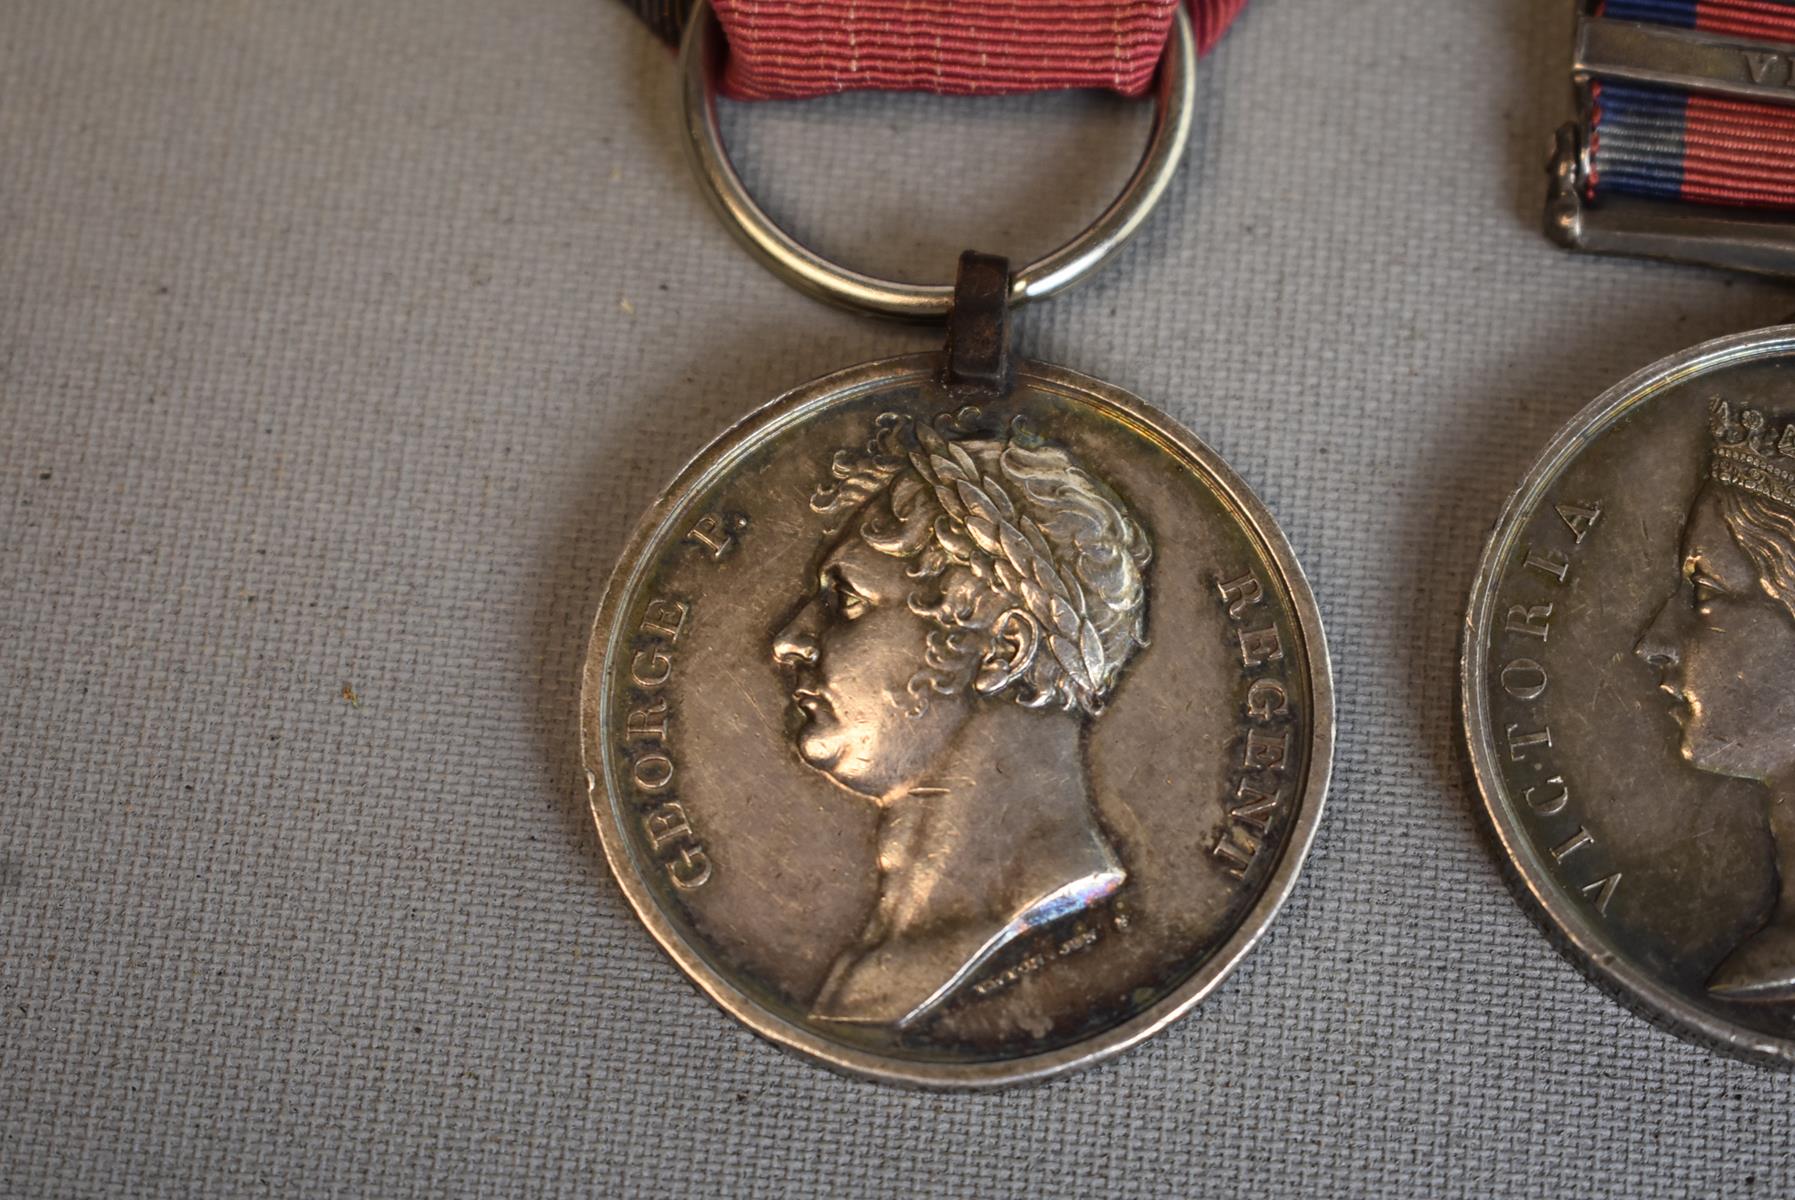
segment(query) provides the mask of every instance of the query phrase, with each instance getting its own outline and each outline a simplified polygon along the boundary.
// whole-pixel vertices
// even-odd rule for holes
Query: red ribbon
[[[723,91],[737,99],[795,99],[860,89],[911,90],[963,95],[1001,94],[1064,88],[1102,88],[1137,97],[1149,88],[1179,0],[713,0],[730,46]],[[1200,52],[1207,52],[1245,5],[1246,0],[1187,0]]]

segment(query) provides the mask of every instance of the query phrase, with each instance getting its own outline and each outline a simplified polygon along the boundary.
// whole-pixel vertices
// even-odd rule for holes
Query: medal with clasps
[[[1751,1057],[1795,1063],[1795,324],[1781,324],[1704,343],[1648,366],[1606,391],[1557,435],[1509,502],[1484,553],[1467,616],[1461,665],[1465,736],[1482,797],[1519,897],[1596,982],[1682,1035]],[[1576,34],[1577,120],[1559,132],[1547,209],[1547,233],[1573,250],[1654,257],[1795,278],[1795,5],[1764,0],[1608,0],[1582,6]]]

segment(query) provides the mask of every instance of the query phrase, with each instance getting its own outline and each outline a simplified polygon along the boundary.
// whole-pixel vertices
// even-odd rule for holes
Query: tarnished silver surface
[[[594,817],[614,874],[646,926],[701,989],[757,1033],[842,1071],[911,1085],[985,1087],[1042,1077],[1103,1058],[1161,1029],[1208,994],[1262,933],[1292,886],[1319,819],[1331,760],[1333,698],[1317,609],[1287,545],[1248,489],[1200,442],[1127,393],[1061,368],[1021,362],[1012,387],[968,408],[942,390],[940,355],[917,355],[858,366],[796,389],[750,417],[691,463],[642,523],[619,565],[594,628],[582,695],[583,743]]]
[[[1795,47],[1765,39],[1603,18],[1587,7],[1579,14],[1574,46],[1573,73],[1578,79],[1607,78],[1689,90],[1697,90],[1768,103],[1795,104]]]
[[[1712,341],[1645,369],[1604,394],[1561,432],[1511,499],[1486,549],[1468,610],[1462,665],[1465,736],[1487,811],[1523,901],[1598,980],[1683,1034],[1751,1057],[1795,1063],[1795,427],[1795,325]]]

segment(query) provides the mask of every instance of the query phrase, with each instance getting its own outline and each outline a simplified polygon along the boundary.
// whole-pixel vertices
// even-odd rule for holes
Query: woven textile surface
[[[627,530],[685,458],[754,404],[833,367],[935,345],[939,334],[824,309],[768,275],[711,216],[682,159],[674,61],[629,12],[604,0],[10,0],[0,7],[0,1073],[0,1195],[419,1194],[702,1196],[1781,1195],[1794,1186],[1795,1080],[1690,1046],[1621,1010],[1554,952],[1512,900],[1482,839],[1453,735],[1457,628],[1483,534],[1550,432],[1622,374],[1694,341],[1782,318],[1795,302],[1778,288],[1693,269],[1564,256],[1536,232],[1549,131],[1568,113],[1568,5],[1557,0],[1256,0],[1204,66],[1192,157],[1140,239],[1092,283],[1022,315],[1019,348],[1120,383],[1168,410],[1228,458],[1280,518],[1315,586],[1331,638],[1340,714],[1336,783],[1308,871],[1260,950],[1188,1020],[1113,1064],[1036,1088],[983,1097],[906,1093],[836,1078],[755,1040],[693,991],[635,921],[608,875],[585,813],[573,708],[586,630]],[[943,280],[966,244],[1025,259],[1058,243],[1106,203],[1144,138],[1145,107],[1084,94],[974,100],[870,94],[724,110],[731,150],[767,206],[816,245],[868,269]]]

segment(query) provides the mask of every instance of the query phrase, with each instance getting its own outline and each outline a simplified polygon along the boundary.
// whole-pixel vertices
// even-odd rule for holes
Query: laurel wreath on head
[[[1019,511],[999,481],[981,471],[967,451],[922,421],[912,425],[917,448],[908,452],[912,467],[931,488],[945,516],[936,520],[934,532],[942,547],[965,561],[976,577],[996,584],[1009,594],[1021,598],[1067,678],[1076,701],[1097,712],[1114,671],[1107,668],[1101,636],[1089,617],[1083,589],[1074,581],[1070,586],[1053,564],[1053,555],[1035,520]],[[1036,698],[1041,705],[1052,699],[1050,694]]]

